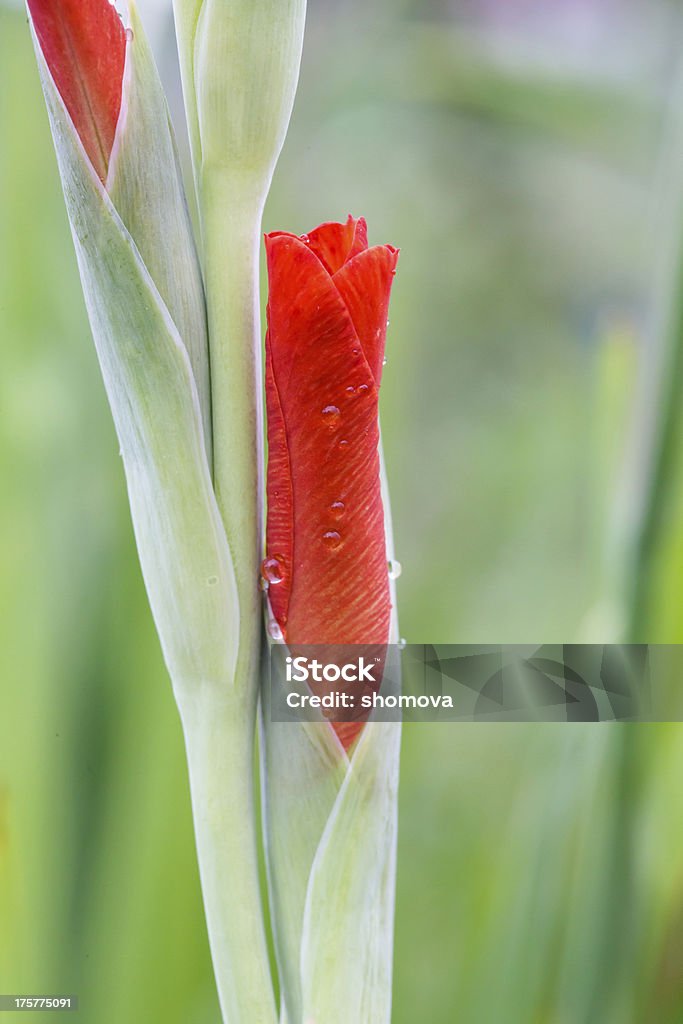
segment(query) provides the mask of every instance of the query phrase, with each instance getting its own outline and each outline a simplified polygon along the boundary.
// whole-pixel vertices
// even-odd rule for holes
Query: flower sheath
[[[267,556],[263,568],[273,613],[288,644],[387,644],[391,612],[383,506],[380,486],[378,400],[383,364],[389,299],[399,251],[388,245],[368,248],[366,221],[349,218],[346,224],[324,224],[303,238],[279,231],[266,237],[269,290],[266,348],[266,396],[268,420],[268,493]],[[337,733],[347,748],[357,736],[359,724],[336,724]]]

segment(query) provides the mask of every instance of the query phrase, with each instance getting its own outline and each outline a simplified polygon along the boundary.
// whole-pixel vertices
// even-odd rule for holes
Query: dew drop
[[[310,241],[309,235],[307,234],[303,234],[299,237],[304,243],[308,244]]]
[[[402,637],[399,641],[398,646],[399,650],[401,650],[401,651],[405,649],[407,645],[407,643],[406,639]]]
[[[345,439],[343,439],[339,441],[339,443],[338,447],[341,448],[345,448],[349,446],[349,441]]]
[[[338,407],[333,405],[328,405],[322,409],[322,416],[324,421],[328,426],[333,427],[336,425],[340,417],[340,411]]]
[[[369,390],[369,385],[365,384],[361,384],[358,389],[359,393],[362,394],[366,394]]]
[[[402,570],[402,566],[400,562],[396,560],[389,560],[387,564],[389,577],[392,580],[396,580],[401,576]]]
[[[352,351],[353,357],[358,357],[360,354],[360,350],[357,348],[352,349]]]
[[[386,356],[384,356],[382,361],[382,365],[385,366],[386,366],[388,361]]]
[[[282,631],[276,620],[272,620],[268,622],[267,630],[268,634],[271,639],[277,642],[282,642],[284,638]]]
[[[341,535],[336,531],[328,531],[323,534],[322,539],[326,546],[331,549],[334,550],[340,547],[342,542]]]
[[[338,519],[342,518],[345,512],[345,504],[340,500],[333,502],[330,506],[330,511],[334,518]]]
[[[128,43],[132,43],[134,40],[134,33],[132,29],[128,27],[125,31],[125,33],[126,39]]]
[[[347,394],[351,394],[355,393],[356,389],[354,385],[350,385],[345,388]]]
[[[219,581],[219,577],[214,575],[207,578],[207,585],[212,587],[217,585]]]
[[[388,319],[386,323],[387,330],[389,328],[390,324],[390,320]]]
[[[269,585],[276,585],[282,583],[284,576],[284,564],[283,559],[278,555],[266,558],[262,563],[261,568],[262,579]]]

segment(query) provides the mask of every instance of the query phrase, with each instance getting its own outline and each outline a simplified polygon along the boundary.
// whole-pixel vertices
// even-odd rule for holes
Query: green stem
[[[265,191],[248,180],[235,180],[223,170],[202,172],[202,210],[209,211],[202,225],[209,324],[215,491],[234,565],[240,614],[238,657],[234,678],[221,700],[203,700],[184,715],[199,861],[209,935],[225,1024],[274,1024],[277,1018],[265,935],[262,899],[257,868],[257,829],[253,796],[253,751],[262,623],[258,578],[262,543],[262,387],[259,286],[259,246]]]
[[[237,686],[242,678],[256,694],[261,619],[258,575],[262,543],[263,438],[262,417],[262,372],[259,285],[259,257],[262,212],[265,200],[265,190],[220,171],[203,173],[202,208],[210,212],[202,226],[203,232],[210,346],[212,417],[214,446],[214,485],[235,569],[241,617],[240,630],[240,662]]]
[[[205,684],[180,705],[184,728],[200,875],[212,955],[223,1019],[228,1024],[275,1024],[277,1018],[263,924],[256,844],[256,825],[253,785],[253,716],[243,701],[226,694],[223,688]]]

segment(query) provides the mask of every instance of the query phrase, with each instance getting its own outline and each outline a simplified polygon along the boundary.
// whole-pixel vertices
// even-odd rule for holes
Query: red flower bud
[[[121,107],[126,47],[126,34],[115,8],[106,0],[27,0],[35,32],[51,75],[94,169],[104,183],[106,177]]]
[[[366,221],[349,219],[346,224],[324,224],[306,236],[277,232],[266,237],[269,289],[266,347],[266,393],[268,424],[268,491],[267,557],[263,565],[272,611],[288,644],[387,644],[391,611],[383,505],[380,490],[378,397],[383,365],[388,306],[399,250],[387,245],[368,248]],[[362,727],[353,722],[335,726],[347,748]]]

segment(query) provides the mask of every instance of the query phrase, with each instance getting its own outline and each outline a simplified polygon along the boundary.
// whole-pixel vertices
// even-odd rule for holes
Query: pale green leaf
[[[234,673],[239,616],[232,563],[214,496],[203,439],[198,394],[185,346],[135,244],[91,166],[44,62],[39,46],[35,46],[91,325],[121,449],[142,569],[166,662],[178,694],[202,682],[229,687]]]
[[[128,46],[122,109],[107,179],[107,190],[118,214],[128,230],[153,281],[171,316],[188,353],[198,392],[207,447],[211,459],[211,422],[208,338],[205,301],[200,266],[187,205],[172,127],[165,97],[152,54],[134,2],[129,0],[129,12],[132,37]]]
[[[380,1024],[390,1020],[400,724],[368,723],[349,761],[328,723],[271,722],[269,686],[266,680],[262,721],[263,799],[272,918],[283,993],[282,1021],[334,1024],[356,1019]]]

